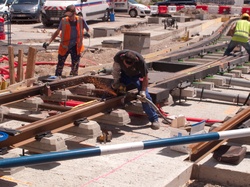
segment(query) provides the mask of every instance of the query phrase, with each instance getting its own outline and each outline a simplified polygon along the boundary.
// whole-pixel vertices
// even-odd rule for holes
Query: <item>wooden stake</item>
[[[13,46],[8,46],[8,50],[9,66],[9,74],[10,84],[14,84],[15,82],[15,76],[14,61],[14,51]]]
[[[29,47],[28,54],[27,65],[26,70],[26,74],[25,79],[33,78],[34,77],[35,67],[35,63],[36,59],[37,49],[32,47]]]
[[[19,82],[23,81],[24,77],[24,76],[23,72],[24,74],[23,61],[23,50],[21,49],[19,49],[18,54],[18,60],[17,75],[17,82]]]

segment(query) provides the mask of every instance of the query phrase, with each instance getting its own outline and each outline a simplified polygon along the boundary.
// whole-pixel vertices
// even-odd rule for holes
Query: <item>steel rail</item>
[[[10,136],[7,140],[0,142],[0,148],[7,147],[16,147],[15,143],[19,146],[27,143],[27,140],[33,137],[37,134],[43,132],[51,131],[73,122],[74,121],[81,118],[90,116],[96,114],[100,112],[104,112],[113,108],[116,108],[122,105],[122,100],[125,96],[118,96],[120,97],[113,98],[109,100],[103,101],[95,101],[90,104],[85,106],[85,105],[73,108],[73,109],[54,116],[48,117],[50,118],[40,120],[24,126],[16,129],[21,132],[20,133],[14,136]],[[31,140],[29,141],[35,141],[33,140],[35,139]]]
[[[186,160],[194,162],[196,162],[196,163],[200,161],[209,154],[211,153],[228,140],[226,139],[227,140],[213,141],[205,142],[193,144],[189,147],[191,147],[191,153],[188,158],[184,159]],[[221,127],[216,128],[211,132],[217,132],[235,129],[238,125],[248,119],[249,119],[250,115],[250,107],[245,108],[245,109],[238,113],[233,117],[223,123]]]

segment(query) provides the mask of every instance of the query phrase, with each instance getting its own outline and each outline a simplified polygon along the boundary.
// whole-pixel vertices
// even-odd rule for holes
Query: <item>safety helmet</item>
[[[245,14],[242,14],[241,18],[245,18],[243,17],[249,18],[249,14],[247,13],[243,13]]]

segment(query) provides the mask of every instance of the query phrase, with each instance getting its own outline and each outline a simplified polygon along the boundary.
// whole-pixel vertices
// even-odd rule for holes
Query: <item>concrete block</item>
[[[156,24],[160,24],[162,21],[162,19],[158,17],[149,17],[148,20],[148,24],[152,24],[152,23]]]
[[[212,82],[217,86],[222,86],[226,84],[226,79],[222,77],[218,78],[220,77],[207,77],[203,80],[206,82]]]
[[[213,90],[214,88],[214,83],[212,82],[193,82],[193,86],[196,88],[203,88],[209,90]]]
[[[37,153],[43,153],[57,151],[62,151],[67,150],[67,147],[64,140],[59,136],[55,134],[53,136],[49,137],[44,137],[40,139],[42,140],[38,140],[24,145],[22,148],[25,149],[29,150],[30,152]]]
[[[179,97],[181,93],[182,98],[183,97],[195,97],[196,95],[196,91],[194,87],[190,87],[183,89],[178,89],[180,88],[175,89],[171,92],[172,96]]]
[[[57,90],[50,96],[42,96],[41,98],[44,100],[59,102],[68,100],[67,99],[67,96],[70,95],[74,95],[68,90]]]
[[[125,110],[119,109],[115,110],[113,110],[110,114],[106,114],[102,116],[95,118],[93,119],[96,121],[100,123],[114,125],[118,126],[122,126],[131,122],[131,121],[128,114]]]
[[[233,69],[237,70],[241,70],[242,73],[248,74],[249,72],[249,66],[238,66]]]
[[[26,167],[21,166],[20,167],[4,168],[0,168],[0,176],[9,175],[15,174],[16,173],[24,169]],[[15,153],[9,152],[9,153],[2,155],[0,155],[0,159],[15,158],[19,157],[19,155]]]
[[[176,116],[174,115],[172,116],[168,116],[168,118],[172,119],[170,126],[174,128],[176,128],[185,127],[187,123],[187,121],[184,115],[180,115]]]
[[[235,78],[235,74],[233,73],[224,73],[223,76],[230,77],[231,78]]]
[[[128,113],[129,112],[140,115],[146,115],[144,111],[143,110],[141,102],[137,101],[133,102],[130,104],[126,106],[125,105],[125,109]]]
[[[240,70],[232,70],[229,72],[235,74],[236,79],[237,78],[240,78],[242,74],[242,71]]]
[[[211,126],[209,129],[209,132],[213,131],[214,129],[222,126],[222,123],[215,123],[212,125]]]
[[[113,28],[100,27],[98,28],[93,28],[93,38],[100,37],[114,36],[115,34],[115,29]]]
[[[124,34],[124,38],[123,49],[130,49],[136,51],[141,54],[146,54],[150,52],[150,33],[136,32],[125,32]]]
[[[80,124],[79,126],[75,126],[67,129],[62,132],[65,133],[73,135],[78,137],[82,137],[87,139],[90,138],[95,138],[101,135],[102,133],[100,126],[96,121],[89,120],[89,121],[81,123]]]
[[[95,94],[93,90],[95,90],[95,85],[90,83],[85,83],[87,84],[82,84],[77,87],[74,89],[73,88],[74,93],[80,95],[91,96]]]
[[[114,40],[104,40],[102,43],[102,47],[111,48],[115,48],[122,49],[122,41]]]
[[[226,121],[234,117],[236,115],[234,114],[230,114],[226,116],[224,120],[225,121]]]

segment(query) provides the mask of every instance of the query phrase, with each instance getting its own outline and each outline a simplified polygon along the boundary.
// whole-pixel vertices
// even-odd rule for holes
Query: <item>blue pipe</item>
[[[250,128],[245,129],[232,130],[221,132],[214,132],[203,134],[198,134],[194,135],[160,139],[144,141],[140,142],[136,142],[121,144],[109,145],[97,147],[86,148],[66,151],[58,152],[53,152],[35,155],[19,157],[15,158],[8,158],[0,160],[0,168],[7,168],[45,163],[65,160],[96,156],[126,152],[136,151],[141,150],[155,148],[170,146],[177,145],[194,143],[199,142],[204,142],[208,141],[235,138],[250,136]]]

